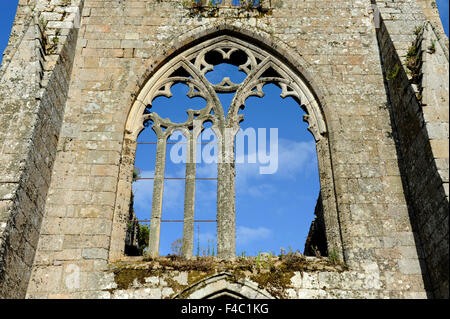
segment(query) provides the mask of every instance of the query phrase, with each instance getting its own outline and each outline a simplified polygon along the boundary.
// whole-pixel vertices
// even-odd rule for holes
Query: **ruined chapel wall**
[[[233,30],[274,44],[274,51],[292,57],[290,63],[302,71],[318,96],[327,122],[329,144],[318,144],[318,157],[330,154],[321,170],[322,195],[326,212],[335,209],[338,213],[345,260],[356,273],[368,273],[380,279],[378,288],[387,297],[426,297],[402,186],[389,114],[385,107],[386,96],[375,31],[369,12],[370,4],[357,1],[282,1],[268,14],[220,8],[217,15],[200,17],[181,5],[181,1],[101,1],[85,0],[71,83],[53,172],[39,244],[27,297],[91,297],[102,284],[109,259],[115,217],[129,212],[126,205],[118,206],[115,193],[122,192],[125,199],[130,193],[127,174],[119,178],[119,162],[131,153],[122,153],[125,122],[133,99],[155,67],[175,50],[215,30]],[[68,287],[75,268],[80,275],[79,285]]]

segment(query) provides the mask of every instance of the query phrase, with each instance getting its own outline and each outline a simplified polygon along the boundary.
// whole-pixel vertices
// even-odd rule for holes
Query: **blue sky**
[[[289,98],[284,100],[279,97],[280,89],[273,85],[264,86],[265,97],[261,99],[253,97],[247,100],[246,107],[244,111],[245,119],[241,126],[243,129],[250,128],[278,128],[279,161],[277,173],[270,175],[259,175],[260,164],[236,164],[236,206],[237,254],[255,255],[260,251],[272,251],[278,254],[281,247],[303,250],[304,242],[313,217],[313,212],[319,190],[317,162],[313,137],[306,129],[307,124],[302,121],[303,112],[295,101]],[[187,89],[184,85],[178,84],[172,88],[173,98],[161,97],[155,99],[152,110],[164,117],[169,117],[175,121],[184,121],[186,108],[203,108],[206,102],[199,98],[190,99],[185,96]],[[216,181],[206,180],[197,180],[196,185],[196,219],[216,219]],[[165,196],[163,200],[163,219],[183,219],[184,180],[166,180],[165,185]],[[141,180],[133,184],[135,196],[135,209],[139,219],[149,219],[151,208],[152,180]],[[6,47],[18,0],[0,0],[0,53]],[[153,177],[155,150],[155,145],[139,145],[136,158],[136,166],[140,168],[142,177]],[[167,254],[171,252],[170,244],[182,236],[182,223],[162,223],[160,253]],[[199,239],[201,248],[205,249],[215,241],[216,233],[216,223],[201,223],[199,234],[196,226],[194,253],[197,249],[197,239]],[[223,64],[216,67],[215,71],[208,73],[207,78],[213,83],[219,83],[223,75],[230,76],[235,83],[242,81],[244,76],[236,67]],[[184,177],[184,164],[170,162],[169,147],[166,165],[166,177]],[[197,177],[217,177],[217,164],[200,163],[197,169]],[[437,0],[446,32],[448,36],[448,0]],[[137,142],[155,142],[155,135],[150,129],[145,129]],[[223,93],[219,98],[226,109],[233,96]]]
[[[303,112],[296,102],[290,98],[283,100],[280,96],[281,90],[272,84],[264,87],[265,97],[261,99],[253,97],[248,99],[244,113],[245,119],[241,126],[243,130],[250,128],[267,128],[267,152],[270,138],[270,128],[278,128],[278,169],[275,174],[260,174],[260,163],[236,163],[236,214],[237,254],[256,255],[260,251],[272,251],[279,254],[281,247],[302,250],[311,223],[314,217],[313,213],[320,187],[319,182],[314,139],[307,129],[307,124],[302,121]],[[164,117],[169,117],[175,122],[183,122],[188,118],[182,105],[187,108],[200,109],[206,105],[201,98],[192,99],[186,98],[187,87],[181,83],[172,88],[173,98],[159,97],[154,100],[152,110]],[[196,219],[216,219],[216,181],[206,180],[196,180]],[[183,219],[184,180],[166,180],[165,185],[165,196],[163,200],[163,219]],[[148,218],[150,214],[152,187],[152,180],[141,180],[134,183],[135,199],[135,210],[139,218]],[[155,145],[138,145],[135,165],[142,170],[141,177],[152,177],[154,168]],[[165,254],[170,252],[170,243],[182,236],[182,223],[162,223],[160,253]],[[207,78],[213,84],[219,83],[225,73],[235,83],[241,82],[246,76],[234,66],[222,64],[215,67],[215,71],[208,73]],[[200,246],[205,249],[216,237],[216,223],[200,223],[200,234],[195,227],[195,243],[200,239]],[[174,164],[169,156],[171,150],[169,146],[166,162],[166,177],[184,177],[184,163]],[[197,170],[197,177],[217,177],[217,164],[200,163]],[[155,134],[149,129],[145,129],[139,137],[138,142],[156,142]],[[219,95],[223,105],[228,106],[233,94]],[[201,142],[210,142],[210,138],[205,137]],[[248,156],[248,147],[241,155]]]

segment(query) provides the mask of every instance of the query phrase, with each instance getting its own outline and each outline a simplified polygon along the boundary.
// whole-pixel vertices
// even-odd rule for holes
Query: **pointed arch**
[[[317,142],[326,134],[327,129],[322,109],[319,101],[304,79],[281,60],[266,50],[254,44],[230,35],[220,35],[187,49],[163,65],[146,83],[138,95],[130,111],[125,130],[130,139],[135,139],[144,126],[144,121],[153,115],[144,114],[144,108],[151,106],[153,99],[161,95],[171,97],[170,89],[175,83],[184,82],[190,86],[189,96],[200,96],[206,99],[208,105],[202,110],[198,111],[188,110],[189,120],[177,126],[191,126],[194,119],[206,117],[213,110],[217,115],[217,119],[212,118],[213,123],[222,123],[228,127],[236,125],[242,120],[242,115],[238,115],[239,108],[244,108],[246,99],[250,96],[265,96],[262,90],[264,85],[274,83],[282,89],[281,98],[292,96],[307,114],[303,119],[309,124],[308,128]],[[246,57],[246,61],[238,65],[240,70],[248,75],[242,84],[232,83],[229,78],[224,78],[221,83],[215,85],[210,83],[204,76],[207,72],[213,69],[213,63],[207,62],[206,54],[211,53],[219,54],[224,61],[233,63],[233,53],[242,52]],[[236,91],[231,107],[225,117],[223,109],[218,98],[217,93]],[[189,77],[172,76],[181,68]],[[264,75],[269,68],[273,70],[272,74]],[[163,121],[159,118],[151,118],[158,123]],[[174,126],[176,124],[165,121],[166,125]]]
[[[257,284],[247,279],[242,279],[238,280],[234,279],[233,275],[227,272],[223,272],[203,279],[189,286],[174,296],[173,299],[211,299],[229,297],[227,298],[244,299],[276,299],[265,290],[259,288]]]

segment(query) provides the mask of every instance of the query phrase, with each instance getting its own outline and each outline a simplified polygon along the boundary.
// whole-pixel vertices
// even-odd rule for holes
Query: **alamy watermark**
[[[175,131],[168,140],[177,142],[170,147],[170,160],[174,163],[236,163],[241,164],[246,162],[252,164],[260,164],[259,170],[260,174],[273,174],[277,172],[278,168],[278,128],[270,128],[268,133],[266,128],[260,128],[256,129],[251,127],[244,129],[237,127],[225,128],[221,130],[214,126],[210,128],[205,129],[201,133],[201,121],[194,121],[193,135],[196,142],[191,145],[187,142],[186,136],[180,131]],[[191,151],[194,155],[192,159],[190,158]],[[244,150],[247,144],[247,152]],[[189,149],[192,147],[196,148],[193,150]]]
[[[67,289],[71,290],[75,290],[80,288],[81,274],[80,267],[74,264],[70,264],[65,268],[64,273],[64,283]]]

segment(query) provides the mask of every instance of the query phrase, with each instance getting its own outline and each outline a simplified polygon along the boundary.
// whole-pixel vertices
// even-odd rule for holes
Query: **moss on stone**
[[[114,271],[114,280],[117,285],[117,289],[128,289],[133,282],[137,279],[138,282],[142,284],[145,283],[145,278],[153,276],[158,276],[161,274],[151,269],[128,268],[125,268]]]
[[[242,282],[247,279],[256,282],[261,289],[265,289],[274,296],[278,298],[285,298],[286,289],[290,287],[291,283],[290,279],[294,276],[294,272],[335,271],[340,272],[346,270],[345,266],[341,264],[336,265],[324,258],[307,259],[305,256],[297,254],[289,254],[278,257],[274,256],[267,257],[271,260],[264,260],[252,257],[242,257],[232,261],[221,260],[213,257],[207,257],[187,259],[177,256],[160,257],[155,259],[147,258],[118,262],[110,265],[110,271],[114,273],[114,280],[117,285],[117,289],[130,289],[135,280],[144,286],[146,278],[154,276],[163,279],[174,292],[169,298],[174,296],[190,286],[215,274],[226,272],[231,274],[230,280],[236,282]],[[187,272],[187,285],[183,285],[172,278],[182,272]]]
[[[189,284],[188,282],[188,285],[183,285],[178,282],[170,277],[163,278],[167,283],[169,287],[173,289],[174,292],[169,296],[168,295],[167,299],[171,299],[178,293],[185,289]]]
[[[206,272],[193,270],[188,272],[188,285],[191,285],[204,279],[214,274],[216,272],[214,271],[210,271]]]
[[[258,272],[250,276],[251,280],[257,283],[260,289],[265,289],[272,295],[276,297],[281,299],[286,297],[286,289],[291,286],[291,278],[294,276],[294,272],[290,271],[286,271],[282,269],[271,269],[264,271]]]
[[[194,270],[188,272],[188,285],[181,285],[177,283],[176,288],[178,289],[174,289],[174,293],[170,296],[171,298],[177,294],[181,292],[188,287],[198,282],[215,274],[217,272],[215,271],[210,271],[206,272]],[[180,294],[179,298],[183,299],[187,297],[187,294],[189,294],[189,292],[185,292]],[[170,281],[167,282],[170,284]]]

